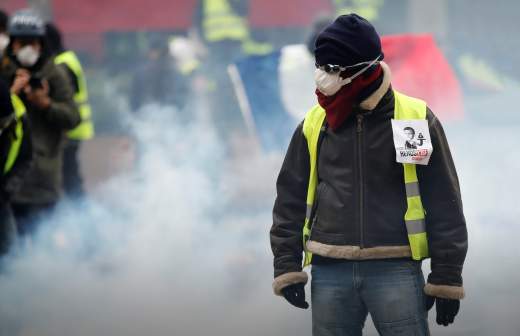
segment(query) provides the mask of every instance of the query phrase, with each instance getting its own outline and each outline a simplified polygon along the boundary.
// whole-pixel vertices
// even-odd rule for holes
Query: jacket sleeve
[[[431,272],[424,290],[428,295],[451,299],[463,299],[464,293],[462,275],[462,270],[468,247],[467,229],[462,204],[458,178],[447,140],[444,131],[440,122],[429,109],[428,116],[430,134],[433,147],[433,151],[428,166],[418,166],[418,174],[421,190],[421,195],[426,213],[426,223],[431,261]]]
[[[73,99],[73,94],[72,87],[67,76],[62,67],[56,66],[54,70],[47,79],[49,83],[51,103],[50,107],[46,110],[40,112],[44,113],[45,119],[51,124],[58,128],[65,130],[69,130],[75,128],[81,121],[78,109]]]
[[[309,176],[309,156],[307,142],[303,134],[303,123],[301,123],[294,132],[277,180],[277,195],[273,211],[273,223],[270,233],[271,246],[274,257],[274,279],[273,287],[275,294],[281,295],[281,289],[292,284],[307,282],[307,274],[302,271],[302,256],[303,250],[302,233],[306,211],[306,199]]]

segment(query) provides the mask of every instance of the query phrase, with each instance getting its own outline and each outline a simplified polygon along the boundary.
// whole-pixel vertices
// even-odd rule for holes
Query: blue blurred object
[[[279,68],[281,51],[277,51],[267,55],[255,56],[248,57],[240,60],[235,63],[240,78],[240,82],[243,87],[249,108],[242,107],[242,111],[247,124],[248,114],[249,114],[256,134],[264,151],[285,151],[288,144],[296,123],[285,108],[281,98],[281,93],[279,73]],[[237,85],[236,80],[233,84]]]

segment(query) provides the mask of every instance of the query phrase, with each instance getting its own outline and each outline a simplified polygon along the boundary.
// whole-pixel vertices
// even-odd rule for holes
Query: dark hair
[[[0,118],[6,117],[7,116],[13,113],[13,106],[11,100],[8,83],[6,82],[2,79],[0,79]]]
[[[306,46],[310,53],[314,55],[315,45],[316,39],[319,34],[329,25],[335,20],[331,17],[322,15],[317,17],[313,23],[309,33],[307,37]]]
[[[60,53],[64,51],[64,48],[61,34],[59,30],[53,23],[49,22],[45,24],[46,30],[46,40],[48,47],[49,50],[51,54],[56,54]]]
[[[4,32],[7,31],[8,20],[8,16],[7,13],[1,10],[0,11],[0,31]]]
[[[412,132],[415,136],[415,130],[411,127],[406,127],[405,126],[404,131],[409,130],[407,131],[412,131]]]

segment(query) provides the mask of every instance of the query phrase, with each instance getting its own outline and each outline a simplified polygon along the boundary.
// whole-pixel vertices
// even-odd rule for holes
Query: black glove
[[[306,309],[310,306],[305,300],[305,291],[303,282],[297,284],[289,285],[281,290],[284,297],[289,303],[298,308]]]
[[[458,312],[460,307],[460,300],[448,299],[440,298],[426,295],[426,309],[429,311],[433,306],[436,301],[436,314],[437,312],[436,320],[437,324],[447,326],[455,321],[454,319]]]

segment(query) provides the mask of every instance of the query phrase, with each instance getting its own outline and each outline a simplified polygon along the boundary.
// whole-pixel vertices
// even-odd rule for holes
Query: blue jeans
[[[403,259],[389,259],[387,260],[348,261],[332,263],[324,263],[312,266],[311,275],[313,336],[360,336],[368,313],[369,313],[379,334],[383,336],[399,335],[404,336],[428,336],[429,332],[425,304],[425,296],[423,292],[424,280],[421,268],[421,262]]]

